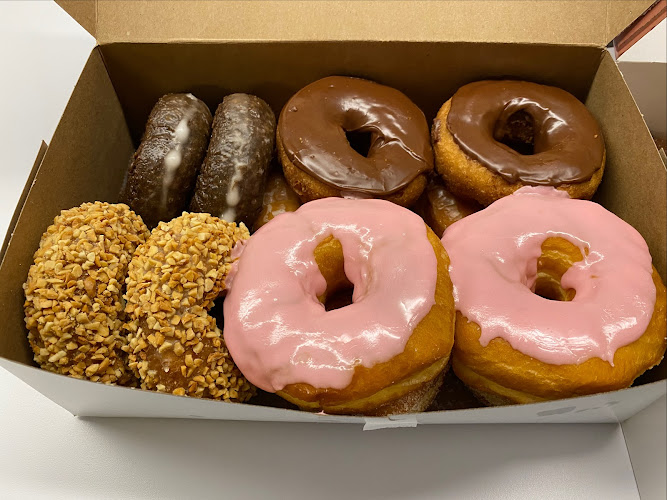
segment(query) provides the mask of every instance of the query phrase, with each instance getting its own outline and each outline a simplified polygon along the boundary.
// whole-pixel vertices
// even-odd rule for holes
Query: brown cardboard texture
[[[652,4],[652,0],[615,0],[505,1],[497,0],[471,1],[415,1],[401,0],[381,2],[367,0],[345,1],[318,0],[314,1],[301,0],[198,2],[179,0],[144,1],[136,0],[58,0],[59,4],[103,44],[125,42],[206,41],[237,40],[381,40],[505,42],[580,44],[605,45]]]
[[[96,37],[97,11],[97,0],[56,0],[56,3],[81,25],[85,29],[92,35]]]
[[[289,97],[302,86],[325,75],[340,74],[365,77],[398,88],[412,98],[432,121],[439,106],[463,84],[477,79],[511,77],[562,87],[583,100],[602,125],[608,150],[607,168],[596,199],[638,229],[646,239],[660,274],[665,280],[667,249],[667,174],[642,118],[613,60],[604,49],[592,46],[504,43],[373,41],[335,41],[298,42],[152,43],[116,43],[95,47],[85,66],[50,145],[21,206],[0,268],[0,364],[76,415],[131,416],[334,422],[366,422],[369,428],[455,422],[596,422],[622,420],[636,413],[665,393],[664,369],[653,369],[631,389],[582,398],[503,408],[480,408],[452,376],[430,412],[384,418],[342,417],[312,414],[291,409],[278,398],[264,397],[245,405],[198,400],[92,383],[49,373],[33,366],[24,323],[22,286],[43,232],[60,211],[90,200],[115,201],[133,149],[137,145],[149,111],[159,96],[167,92],[189,91],[205,100],[212,110],[230,92],[252,92],[264,98],[277,113]]]

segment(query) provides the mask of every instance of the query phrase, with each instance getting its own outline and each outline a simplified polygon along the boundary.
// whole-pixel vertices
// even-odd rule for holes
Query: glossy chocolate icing
[[[228,222],[245,223],[249,228],[259,214],[262,204],[262,196],[274,147],[275,129],[275,115],[267,103],[257,96],[247,94],[237,93],[226,96],[216,110],[210,142],[206,156],[201,167],[193,197],[190,203],[190,211],[209,213]]]
[[[447,120],[447,127],[459,147],[469,156],[512,183],[519,181],[531,185],[557,185],[587,181],[602,165],[605,149],[602,133],[596,121],[584,105],[569,93],[558,88],[520,81],[481,81],[462,86],[453,97]],[[521,154],[500,141],[508,139],[521,143],[533,143],[533,154]],[[532,126],[526,126],[526,121],[532,121]]]
[[[397,90],[363,79],[334,76],[321,79],[305,87],[292,97],[282,110],[279,122],[279,136],[287,157],[295,166],[325,183],[341,190],[366,193],[373,195],[387,195],[402,189],[420,174],[433,169],[433,154],[429,139],[428,125],[422,111],[406,96]],[[370,133],[370,147],[366,158],[351,148],[345,132]]]
[[[157,226],[160,221],[169,221],[186,210],[195,185],[198,172],[204,158],[209,139],[212,116],[206,104],[191,94],[167,94],[159,99],[151,111],[141,142],[132,159],[125,182],[119,197],[120,202],[128,204],[143,220],[150,229]]]

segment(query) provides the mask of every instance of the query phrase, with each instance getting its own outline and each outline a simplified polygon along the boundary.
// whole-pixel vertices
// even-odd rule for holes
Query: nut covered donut
[[[248,380],[262,389],[273,392],[307,410],[331,413],[379,415],[424,410],[434,398],[442,380],[453,342],[454,309],[447,267],[450,261],[438,239],[416,214],[384,200],[352,200],[329,198],[306,203],[295,212],[282,214],[261,227],[244,246],[239,260],[234,263],[227,284],[230,290],[224,304],[224,337],[233,358]],[[326,310],[328,296],[345,287],[353,287],[352,304],[336,309]]]
[[[93,202],[62,211],[43,235],[25,284],[25,321],[35,361],[43,368],[53,372],[109,384],[134,383],[123,350],[128,340],[122,331],[124,305],[122,297],[127,269],[135,249],[148,238],[149,232],[141,218],[125,205]]]
[[[472,199],[486,205],[527,185],[539,185],[552,186],[565,191],[573,198],[591,198],[602,178],[605,161],[605,148],[602,133],[596,120],[582,103],[566,91],[554,87],[519,81],[479,81],[463,86],[442,107],[433,123],[432,138],[436,161],[436,169],[443,178],[449,190],[456,195]]]
[[[286,103],[279,118],[277,137],[278,152],[287,180],[304,202],[320,198],[336,196],[355,198],[381,198],[408,207],[415,202],[426,185],[425,173],[433,170],[433,154],[429,139],[428,125],[422,111],[404,94],[392,88],[359,78],[332,76],[317,81],[303,88]],[[366,137],[365,151],[356,151],[348,139],[348,133]]]
[[[629,387],[637,376],[659,363],[665,353],[665,289],[654,266],[645,241],[635,229],[596,203],[568,198],[567,193],[546,187],[526,187],[486,208],[455,223],[444,232],[443,243],[451,258],[450,268],[457,308],[456,343],[452,357],[453,368],[458,377],[482,399],[491,404],[528,403],[596,393]]]
[[[138,248],[130,264],[127,279],[126,303],[128,343],[124,348],[129,354],[129,366],[140,380],[142,388],[181,395],[244,402],[254,395],[254,389],[241,374],[230,357],[214,318],[207,313],[213,306],[213,301],[224,291],[224,280],[231,265],[231,252],[234,245],[249,236],[246,228],[205,214],[184,214],[167,223],[161,222],[153,231],[145,243]]]

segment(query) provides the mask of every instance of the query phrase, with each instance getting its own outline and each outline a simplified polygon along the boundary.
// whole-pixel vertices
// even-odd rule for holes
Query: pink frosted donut
[[[244,245],[227,281],[229,291],[224,303],[224,337],[234,361],[247,378],[263,390],[276,393],[293,384],[307,384],[313,388],[328,391],[345,389],[352,383],[357,367],[370,368],[389,361],[403,353],[412,334],[436,303],[436,288],[442,255],[446,255],[438,240],[417,215],[395,204],[382,200],[357,200],[326,198],[307,203],[294,212],[279,215],[256,232]],[[344,274],[354,287],[351,304],[328,312],[318,298],[327,291],[327,282],[316,261],[316,249],[331,236],[341,244],[344,263]],[[437,351],[449,342],[449,333],[443,330],[441,343],[437,338],[423,350]],[[401,376],[419,371],[418,365]],[[453,301],[449,326],[453,326]]]
[[[612,363],[615,350],[639,338],[649,325],[657,293],[652,279],[652,260],[645,241],[635,229],[597,203],[570,199],[567,193],[548,187],[523,187],[514,194],[497,201],[489,208],[451,226],[445,233],[442,241],[452,260],[450,272],[454,286],[457,309],[482,327],[481,343],[486,344],[495,337],[505,338],[515,349],[551,364],[578,363],[595,356]],[[562,277],[561,286],[565,289],[573,289],[577,292],[572,302],[547,300],[532,292],[537,276],[537,263],[543,242],[550,237],[562,237],[577,246],[586,257],[569,268]]]
[[[453,369],[465,383],[483,393],[489,402],[524,402],[589,393],[629,386],[634,378],[661,360],[665,347],[664,288],[653,266],[646,242],[634,228],[595,202],[571,199],[565,192],[549,187],[525,187],[485,208],[447,227],[442,240],[451,260],[450,271],[457,311],[456,340],[453,357]],[[553,296],[540,296],[535,290],[546,283]]]

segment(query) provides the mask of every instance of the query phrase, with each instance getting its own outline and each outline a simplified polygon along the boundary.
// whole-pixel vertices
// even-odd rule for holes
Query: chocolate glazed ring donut
[[[437,170],[453,194],[475,200],[486,205],[525,186],[552,186],[565,191],[573,198],[591,199],[602,178],[605,161],[605,147],[602,133],[595,119],[581,102],[567,92],[558,88],[520,81],[480,81],[463,86],[443,105],[434,121],[432,136]]]
[[[279,119],[277,136],[278,152],[287,181],[304,202],[325,197],[382,198],[404,206],[410,206],[416,201],[426,185],[425,174],[433,169],[433,153],[429,140],[428,125],[422,111],[406,96],[397,90],[370,81],[357,78],[333,76],[319,80],[305,87],[292,97],[283,108]],[[364,148],[352,148],[347,133],[367,140]]]
[[[190,211],[210,213],[228,222],[242,223],[251,228],[262,207],[262,197],[271,160],[273,154],[276,123],[274,113],[266,102],[256,96],[238,93],[225,97],[215,113],[212,135],[207,153],[197,180],[196,188],[190,206]]]
[[[153,228],[161,221],[169,221],[186,210],[195,185],[197,175],[206,151],[212,118],[210,111],[206,104],[191,94],[168,94],[159,99],[150,114],[142,140],[133,157],[120,197],[121,202],[128,204],[144,221],[149,228]]]

